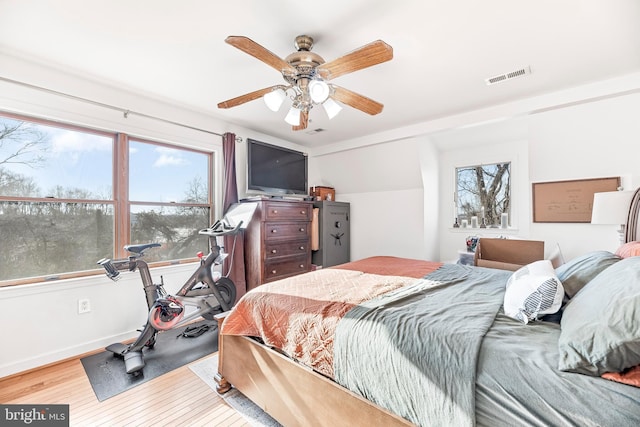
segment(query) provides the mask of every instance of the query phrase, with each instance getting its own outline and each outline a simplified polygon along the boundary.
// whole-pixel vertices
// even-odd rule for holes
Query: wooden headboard
[[[638,228],[640,228],[639,220],[640,218],[640,187],[635,192],[632,198],[627,219],[626,225],[625,238],[625,242],[629,242],[638,240],[637,237]]]

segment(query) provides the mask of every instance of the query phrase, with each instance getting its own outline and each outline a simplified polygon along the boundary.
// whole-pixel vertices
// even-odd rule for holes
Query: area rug
[[[248,423],[255,427],[282,427],[279,423],[271,417],[249,399],[236,389],[232,388],[231,390],[221,396],[225,402],[244,417]],[[199,378],[215,391],[216,387],[216,383],[213,379],[217,372],[218,360],[217,354],[192,364],[188,366]]]
[[[127,374],[123,358],[106,351],[82,358],[81,361],[98,401],[103,401],[120,393],[217,351],[218,344],[217,321],[206,321],[206,320],[180,328],[159,333],[154,347],[150,349],[145,347],[143,351],[145,366],[138,375]],[[199,336],[191,337],[184,337],[183,333],[186,327],[205,325],[209,328]]]

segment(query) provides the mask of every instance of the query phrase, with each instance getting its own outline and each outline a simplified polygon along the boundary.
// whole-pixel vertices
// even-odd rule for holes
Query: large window
[[[96,268],[96,261],[103,257],[125,257],[122,247],[127,243],[159,242],[163,246],[153,251],[150,261],[170,261],[193,258],[197,252],[207,250],[207,239],[198,235],[198,230],[209,225],[211,219],[213,154],[185,149],[133,138],[123,134],[108,133],[10,115],[0,115],[0,285],[74,276]]]
[[[470,224],[472,217],[476,216],[481,224],[484,220],[486,227],[499,227],[502,213],[510,215],[511,199],[511,182],[510,178],[511,166],[509,162],[484,165],[478,165],[456,168],[456,216],[460,224],[464,219]]]

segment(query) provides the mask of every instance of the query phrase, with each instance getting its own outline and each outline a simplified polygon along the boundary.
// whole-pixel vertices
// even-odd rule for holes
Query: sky
[[[37,124],[34,128],[46,135],[43,143],[37,145],[37,149],[20,157],[23,163],[1,163],[6,159],[28,140],[34,140],[34,132],[28,132],[15,139],[6,138],[0,141],[0,166],[13,172],[32,177],[40,189],[43,197],[51,196],[53,188],[58,185],[67,188],[81,188],[91,193],[94,198],[105,198],[111,195],[112,182],[113,142],[112,137]],[[182,150],[135,141],[130,141],[130,200],[154,201],[167,202],[184,200],[186,191],[193,180],[198,178],[203,184],[207,182],[208,161],[207,155],[186,150]],[[15,120],[0,117],[0,132],[3,124],[15,124]],[[44,154],[47,160],[43,163],[34,162],[37,154]]]

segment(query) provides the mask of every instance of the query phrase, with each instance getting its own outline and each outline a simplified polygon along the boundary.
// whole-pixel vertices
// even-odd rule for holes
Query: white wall
[[[467,126],[433,134],[431,138],[440,150],[440,214],[442,219],[440,230],[440,260],[449,261],[456,259],[458,250],[464,250],[465,238],[470,235],[519,237],[545,241],[545,253],[547,257],[558,243],[565,258],[569,259],[594,250],[615,251],[619,244],[616,225],[594,225],[583,223],[534,223],[532,217],[532,183],[537,182],[619,176],[626,190],[635,190],[640,184],[640,171],[637,160],[640,156],[640,121],[637,113],[640,109],[640,94],[636,91],[625,95],[592,99],[582,103],[563,104],[527,115],[476,126]],[[512,193],[513,197],[512,230],[470,230],[452,229],[453,211],[454,171],[456,167],[473,164],[492,163],[506,160],[512,161]]]
[[[528,201],[530,197],[528,161],[527,121],[522,118],[469,127],[435,134],[431,137],[439,150],[440,173],[439,182],[441,192],[439,208],[442,220],[439,228],[440,248],[439,259],[445,261],[455,261],[458,257],[458,251],[466,250],[465,241],[468,236],[487,237],[497,237],[502,235],[530,238],[529,226],[530,218]],[[455,170],[459,167],[490,163],[511,162],[511,179],[512,193],[511,216],[511,230],[482,229],[452,229],[454,221]]]
[[[453,262],[457,257],[457,251],[464,248],[467,235],[504,236],[544,240],[546,256],[559,244],[565,257],[569,259],[592,250],[616,250],[618,243],[615,225],[532,223],[531,183],[535,182],[615,176],[621,176],[624,189],[635,190],[640,184],[640,170],[636,167],[640,154],[640,122],[637,118],[640,105],[639,74],[625,78],[615,79],[519,102],[492,107],[444,119],[371,137],[371,146],[362,140],[344,142],[343,147],[323,147],[315,151],[311,161],[316,167],[313,185],[335,185],[338,200],[352,202],[352,210],[361,214],[352,220],[352,259],[378,254],[386,254]],[[454,169],[459,166],[506,161],[512,161],[513,210],[511,230],[468,230],[452,229],[453,215]],[[393,228],[380,226],[389,223],[400,214],[404,222]]]
[[[137,273],[122,273],[122,279],[115,283],[103,275],[75,279],[0,288],[0,300],[5,318],[3,327],[5,344],[0,355],[0,377],[98,349],[136,336],[135,330],[145,325],[147,309],[143,289]],[[164,267],[153,270],[152,275],[159,283],[159,276],[163,274],[168,292],[176,292],[178,283],[183,283],[191,274],[193,265],[183,265],[175,267]],[[91,312],[83,314],[78,314],[78,299],[90,299]]]
[[[640,168],[637,163],[640,158],[640,92],[573,106],[532,115],[529,119],[529,159],[530,181],[534,182],[618,176],[622,177],[622,183],[626,190],[634,190],[640,186]],[[537,238],[549,242],[558,241],[565,257],[569,258],[594,250],[615,250],[619,244],[615,225],[561,224],[531,223],[531,234]]]
[[[123,278],[115,284],[103,275],[93,277],[0,288],[0,301],[5,317],[3,350],[0,354],[0,377],[87,352],[136,336],[136,330],[144,324],[146,316],[146,304],[138,274],[123,274]],[[104,130],[125,132],[136,136],[214,152],[216,161],[216,174],[214,178],[216,217],[221,216],[222,157],[220,136],[132,114],[125,118],[122,112],[0,80],[0,110],[60,121]],[[232,132],[244,139],[253,138],[297,149],[302,148],[292,144],[251,130],[228,125],[204,114],[152,99],[15,58],[1,55],[2,76],[40,86],[169,120],[216,133]],[[195,265],[181,265],[152,270],[152,275],[158,282],[160,274],[164,275],[167,290],[174,293],[191,274]],[[237,169],[241,197],[244,186],[246,143],[241,141],[237,146]],[[91,313],[77,314],[78,300],[86,298],[91,301]]]
[[[352,202],[352,259],[381,254],[449,261],[463,245],[466,232],[452,232],[449,228],[452,221],[453,167],[472,163],[502,161],[506,155],[514,162],[514,201],[517,211],[516,234],[549,242],[558,242],[568,259],[591,249],[616,249],[616,226],[592,226],[588,224],[531,224],[530,184],[534,182],[622,175],[627,188],[639,187],[640,124],[636,117],[640,107],[639,74],[570,90],[439,119],[328,147],[309,150],[310,185],[328,185],[336,187],[336,200]],[[131,276],[114,284],[103,276],[5,288],[0,288],[0,302],[8,315],[3,330],[7,331],[0,359],[0,377],[92,350],[133,336],[144,321],[145,305],[139,282]],[[34,115],[102,129],[123,131],[137,136],[220,152],[220,137],[134,115],[124,118],[122,113],[0,81],[0,109]],[[305,151],[291,143],[218,121],[207,115],[105,85],[8,57],[0,57],[4,76],[220,133],[233,132],[244,139],[253,138]],[[162,270],[170,291],[190,274],[191,266],[174,266]],[[239,189],[244,189],[246,143],[237,146]],[[81,298],[90,298],[92,313],[77,315],[77,300]],[[218,175],[215,183],[218,195],[222,181]],[[217,171],[221,171],[221,156],[217,155]]]
[[[427,256],[424,238],[425,205],[420,162],[422,151],[420,138],[411,138],[312,157],[309,163],[314,166],[310,178],[310,185],[322,185],[335,187],[337,201],[351,202],[351,259],[355,260],[374,255],[389,255],[423,259]]]

